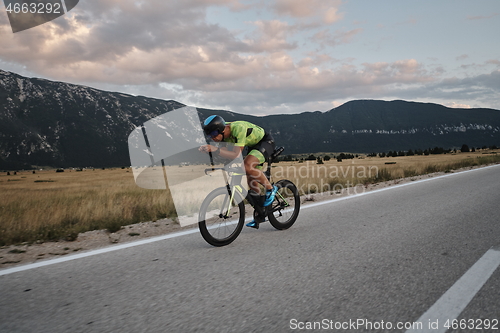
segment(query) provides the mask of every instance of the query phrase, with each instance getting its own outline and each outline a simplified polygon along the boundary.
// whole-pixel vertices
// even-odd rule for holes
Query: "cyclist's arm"
[[[241,154],[244,147],[238,146],[234,146],[230,149],[224,147],[219,149],[218,147],[211,145],[204,145],[199,148],[199,151],[206,152],[204,153],[213,152],[217,152],[222,158],[229,159],[235,159]]]
[[[238,146],[232,146],[232,148],[230,149],[226,148],[222,148],[219,150],[219,154],[222,158],[235,160],[233,159],[235,159],[242,154],[242,149],[243,151],[244,147]]]

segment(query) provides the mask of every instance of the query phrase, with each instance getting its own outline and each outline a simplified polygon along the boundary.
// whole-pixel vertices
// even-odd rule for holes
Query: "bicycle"
[[[285,179],[272,183],[271,178],[271,163],[284,151],[283,146],[275,149],[267,164],[267,169],[264,173],[270,182],[278,187],[278,191],[272,204],[266,207],[263,206],[263,196],[253,196],[249,192],[247,196],[243,195],[244,191],[241,185],[242,178],[245,174],[241,167],[236,167],[227,166],[223,168],[209,168],[204,170],[206,174],[211,171],[222,170],[226,186],[218,188],[209,193],[202,203],[199,214],[199,227],[202,237],[210,244],[214,246],[224,246],[233,242],[241,232],[245,221],[245,209],[244,198],[254,209],[254,219],[260,223],[265,222],[265,216],[274,228],[281,230],[290,228],[295,222],[298,216],[300,208],[300,197],[297,187],[290,181]]]

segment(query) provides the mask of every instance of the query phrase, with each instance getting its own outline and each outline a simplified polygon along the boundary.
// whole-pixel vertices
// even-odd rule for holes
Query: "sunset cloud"
[[[500,15],[499,13],[495,13],[487,15],[467,16],[468,21],[469,20],[483,20],[492,18],[496,16]]]
[[[471,107],[470,105],[457,103],[456,102],[453,102],[446,104],[446,106],[451,108],[455,108],[470,109]]]
[[[316,33],[312,38],[317,42],[324,45],[335,46],[341,44],[346,44],[351,42],[354,36],[362,32],[364,30],[361,28],[351,30],[347,31],[340,30],[333,33],[326,29]]]
[[[311,0],[307,1],[297,0],[276,0],[273,6],[272,6],[275,12],[280,15],[286,15],[297,18],[319,18],[325,24],[332,24],[342,19],[344,15],[338,11],[342,2],[338,0]]]
[[[258,53],[266,51],[271,52],[282,50],[289,50],[297,48],[297,43],[295,42],[291,43],[287,41],[287,37],[293,32],[294,28],[290,26],[287,22],[283,22],[278,20],[273,20],[271,21],[256,21],[251,23],[257,27],[256,33],[248,39],[244,41],[249,47],[249,51],[257,52]]]
[[[488,51],[497,49],[496,43],[489,43],[487,58],[477,59],[473,48],[456,43],[450,44],[453,49],[443,58],[443,47],[429,52],[432,43],[409,37],[416,29],[427,29],[410,13],[383,17],[367,4],[355,14],[352,3],[322,0],[302,1],[294,0],[265,2],[257,0],[206,0],[162,1],[104,0],[97,2],[82,2],[69,14],[34,29],[12,34],[6,15],[0,15],[0,33],[2,37],[0,52],[0,69],[20,70],[22,74],[92,86],[98,88],[167,99],[175,99],[186,104],[217,108],[222,107],[249,112],[279,112],[295,112],[334,105],[340,101],[359,98],[393,98],[442,101],[451,105],[493,105],[498,102],[500,52]]]

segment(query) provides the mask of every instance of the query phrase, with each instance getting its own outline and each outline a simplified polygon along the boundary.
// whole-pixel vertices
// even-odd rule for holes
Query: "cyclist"
[[[233,144],[232,148],[220,148],[213,145],[205,145],[201,147],[199,151],[215,153],[226,159],[235,159],[240,155],[245,147],[248,147],[248,153],[244,160],[244,166],[247,177],[249,189],[249,194],[258,195],[260,191],[259,183],[263,185],[266,190],[265,199],[263,205],[268,207],[273,201],[278,189],[277,187],[272,185],[261,170],[263,163],[267,162],[274,150],[275,146],[274,140],[270,133],[266,133],[264,129],[256,125],[246,121],[236,121],[226,123],[223,118],[217,115],[210,115],[204,122],[203,126],[204,132],[216,142],[229,142]],[[246,225],[249,227],[258,228],[259,221],[254,220]]]

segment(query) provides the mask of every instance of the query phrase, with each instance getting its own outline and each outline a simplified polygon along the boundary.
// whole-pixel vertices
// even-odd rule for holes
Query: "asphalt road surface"
[[[376,332],[410,332],[411,324],[420,331],[439,332],[429,328],[439,316],[440,326],[445,318],[470,325],[464,329],[448,330],[455,332],[500,332],[500,271],[496,262],[500,249],[500,167],[498,165],[398,187],[303,208],[294,227],[285,231],[277,231],[267,222],[258,230],[245,228],[239,238],[229,246],[218,248],[207,245],[198,232],[151,243],[19,271],[0,270],[0,332],[288,332],[293,331]]]

